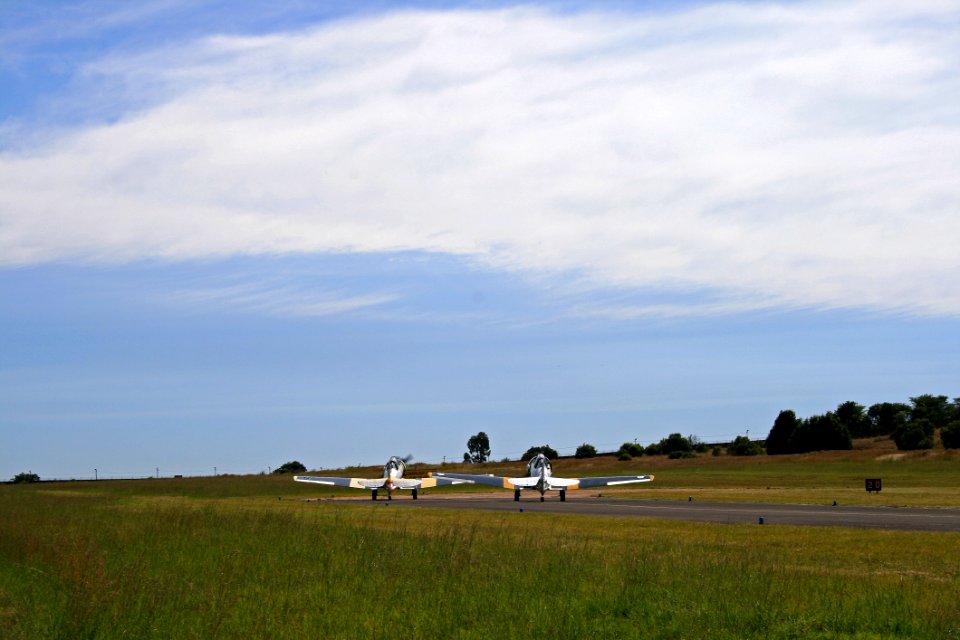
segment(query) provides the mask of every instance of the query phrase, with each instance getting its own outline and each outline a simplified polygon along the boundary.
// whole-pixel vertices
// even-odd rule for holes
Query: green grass
[[[960,534],[698,524],[649,520],[389,508],[385,503],[360,505],[275,499],[278,495],[303,496],[317,493],[318,486],[296,485],[287,477],[252,476],[0,487],[0,637],[10,640],[56,638],[265,638],[269,637],[416,638],[960,638]],[[692,466],[682,473],[708,481],[709,473]]]

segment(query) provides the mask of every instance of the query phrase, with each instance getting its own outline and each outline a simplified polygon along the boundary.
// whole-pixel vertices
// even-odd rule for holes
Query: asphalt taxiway
[[[960,509],[815,505],[803,505],[619,499],[586,497],[560,502],[555,494],[548,494],[546,502],[540,502],[539,495],[531,498],[524,495],[520,502],[514,502],[511,495],[483,497],[477,496],[423,496],[415,501],[404,495],[390,501],[348,500],[343,502],[362,503],[380,507],[462,509],[525,513],[540,513],[599,516],[652,518],[738,524],[829,526],[922,531],[960,532]]]

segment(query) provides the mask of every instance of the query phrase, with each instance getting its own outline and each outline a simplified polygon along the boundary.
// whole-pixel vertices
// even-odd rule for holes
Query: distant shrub
[[[744,436],[738,436],[728,448],[729,454],[736,456],[751,456],[758,455],[764,450],[759,443],[755,442]]]
[[[661,452],[660,444],[654,443],[649,444],[644,450],[644,455],[659,455],[663,452]]]
[[[717,457],[718,457],[722,454],[722,450],[720,446],[714,446],[712,450],[712,456]]]
[[[14,484],[31,483],[39,482],[40,478],[37,474],[30,472],[23,472],[25,473],[20,473],[15,476],[14,477],[11,482]]]
[[[617,453],[625,453],[632,457],[640,457],[644,454],[644,450],[642,446],[636,443],[632,442],[623,443]]]
[[[668,455],[668,459],[678,459],[695,458],[696,454],[691,450],[682,451],[677,450],[671,451]]]
[[[708,450],[708,445],[704,442],[697,436],[692,434],[686,438],[690,445],[693,451],[697,453],[706,453]]]
[[[522,460],[529,460],[539,453],[543,453],[548,458],[552,460],[558,458],[559,456],[558,452],[547,444],[542,446],[534,446],[529,448],[524,454]]]
[[[677,451],[686,452],[693,451],[693,446],[688,438],[683,437],[680,433],[672,433],[666,438],[661,440],[659,444],[661,453],[669,455]]]
[[[596,448],[592,445],[585,443],[577,447],[575,454],[575,458],[581,459],[582,458],[589,458],[594,457],[598,454]]]
[[[620,461],[628,461],[632,459],[632,456],[627,452],[621,449],[618,453],[617,458]]]
[[[298,461],[292,461],[284,464],[273,471],[274,474],[301,473],[306,471],[306,467]]]

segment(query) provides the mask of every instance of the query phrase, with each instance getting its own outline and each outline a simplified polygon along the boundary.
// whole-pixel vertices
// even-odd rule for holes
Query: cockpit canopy
[[[402,478],[405,471],[405,464],[403,460],[396,456],[392,456],[388,461],[384,467],[384,477],[387,478],[391,477],[398,478]]]
[[[528,476],[539,476],[541,472],[541,469],[545,469],[548,475],[550,475],[552,470],[551,464],[548,458],[543,453],[539,453],[528,461]]]

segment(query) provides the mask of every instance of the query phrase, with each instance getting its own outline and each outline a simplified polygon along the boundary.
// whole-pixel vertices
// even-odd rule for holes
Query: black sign
[[[882,487],[881,478],[869,478],[865,480],[865,486],[867,492],[880,492]]]

